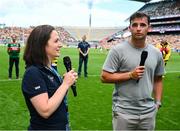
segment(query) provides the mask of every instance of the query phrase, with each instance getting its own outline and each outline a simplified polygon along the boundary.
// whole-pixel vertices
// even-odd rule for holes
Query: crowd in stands
[[[160,25],[156,27],[154,27],[153,26],[152,31],[169,31],[176,30],[180,30],[180,25],[178,24],[179,25],[175,25],[171,24],[173,25]]]
[[[63,27],[56,27],[56,29],[60,35],[59,34],[61,41],[66,42],[71,42],[76,41],[76,39],[70,35],[70,33],[66,31]]]
[[[180,49],[180,35],[178,34],[174,35],[148,35],[147,38],[147,43],[153,44],[154,46],[159,43],[160,43],[161,40],[165,40],[169,43],[171,48],[175,50],[178,49]],[[113,46],[119,43],[121,43],[121,41],[126,40],[127,40],[130,38],[128,37],[124,38],[120,38],[115,40],[111,40],[110,42],[105,41],[101,41],[100,46],[105,49],[109,49]]]
[[[27,28],[19,27],[8,27],[0,28],[0,44],[4,44],[8,43],[12,34],[16,34],[18,37],[20,42],[24,43],[22,44],[26,43],[26,41],[28,37],[31,32],[35,27],[31,26]],[[64,28],[60,27],[56,27],[57,30],[60,35],[60,40],[65,43],[67,42],[71,42],[75,41],[75,37],[74,39]]]
[[[178,0],[165,0],[167,1],[163,1],[155,2],[151,3],[151,2],[144,5],[139,11],[140,11],[144,12],[150,16],[152,20],[151,22],[152,28],[152,32],[156,32],[165,33],[167,31],[179,31],[180,29],[179,21],[180,19],[180,1]],[[168,18],[174,18],[172,19],[166,19]]]
[[[30,32],[32,31],[33,27],[26,28],[18,27],[3,27],[5,28],[0,28],[0,44],[6,44],[10,41],[11,37],[12,34],[16,34],[18,37],[20,42],[21,41],[26,41],[28,36],[29,36]]]
[[[176,20],[172,19],[173,20],[161,21],[161,20],[154,22],[150,23],[152,24],[152,32],[158,32],[162,34],[160,35],[148,35],[147,41],[152,44],[154,45],[158,43],[163,39],[166,39],[168,43],[169,42],[172,49],[180,49],[180,34],[178,33],[180,30],[179,19]],[[174,16],[175,15],[180,17],[180,0],[165,0],[167,1],[162,1],[150,3],[145,4],[139,11],[145,12],[146,13],[152,17],[150,18],[157,19],[158,16],[159,17],[163,18],[164,17]],[[100,41],[100,46],[101,44],[102,48],[109,49],[116,44],[123,40],[124,40],[123,36],[122,38],[119,38],[119,40],[113,40],[109,42],[108,41],[108,40],[103,39],[105,40]],[[172,34],[167,35],[166,32],[167,31],[172,31],[170,32],[176,31],[177,33],[176,35]],[[128,37],[125,38],[126,39],[128,39]]]
[[[180,48],[180,35],[178,34],[174,35],[173,34],[169,35],[148,35],[147,40],[148,43],[152,43],[154,45],[158,43],[160,43],[160,41],[164,39],[165,40],[169,43],[171,48],[173,49]]]
[[[9,42],[8,40],[9,40],[12,34],[17,34],[19,36],[19,40],[23,42],[26,42],[27,38],[34,27],[25,28],[19,27],[6,27],[2,29],[0,29],[0,44],[5,44]],[[172,49],[180,49],[180,35],[178,34],[174,35],[148,35],[147,38],[148,43],[150,43],[154,45],[158,43],[163,39],[165,39],[169,42]],[[113,46],[121,42],[128,39],[128,37],[125,38],[124,37],[117,39],[113,39],[109,41],[107,40],[109,39],[105,39],[101,41],[100,40],[98,47],[105,49],[109,49]],[[76,41],[75,40],[64,28],[60,27],[56,27],[60,35],[60,38],[63,43],[69,42],[67,43]]]
[[[139,10],[142,11],[148,14],[152,17],[160,17],[164,16],[179,15],[180,13],[180,4],[179,0],[169,0],[165,1],[161,1],[152,3],[149,3],[144,6]]]

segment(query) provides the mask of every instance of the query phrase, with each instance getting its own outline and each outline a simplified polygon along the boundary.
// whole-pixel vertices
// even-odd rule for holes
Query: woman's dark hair
[[[48,61],[48,59],[45,48],[47,44],[49,39],[50,39],[50,35],[53,30],[55,30],[56,29],[52,26],[48,25],[40,25],[33,29],[28,38],[24,53],[23,59],[24,59],[26,66],[26,67],[32,65],[47,65]]]
[[[146,17],[148,21],[148,26],[150,23],[150,16],[149,16],[146,14],[142,12],[135,12],[130,18],[130,25],[133,19],[134,20],[136,18],[141,18]]]

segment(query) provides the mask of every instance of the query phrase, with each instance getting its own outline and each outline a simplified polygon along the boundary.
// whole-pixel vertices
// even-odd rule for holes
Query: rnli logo
[[[54,77],[49,75],[48,76],[49,79],[52,83],[54,81]]]
[[[37,86],[33,88],[36,90],[40,89],[40,86]]]

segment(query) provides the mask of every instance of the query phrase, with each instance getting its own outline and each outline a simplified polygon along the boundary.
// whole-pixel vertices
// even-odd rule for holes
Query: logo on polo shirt
[[[37,86],[33,88],[36,90],[40,89],[40,86]]]
[[[54,81],[54,77],[50,75],[48,75],[48,77],[52,83]]]

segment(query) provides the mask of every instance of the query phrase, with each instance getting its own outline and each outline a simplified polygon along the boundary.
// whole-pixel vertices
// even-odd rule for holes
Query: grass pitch
[[[100,52],[99,50],[92,49],[90,50],[88,67],[89,77],[87,78],[82,77],[78,79],[77,84],[76,82],[77,88],[78,96],[74,97],[71,90],[69,91],[68,96],[69,107],[70,117],[70,122],[72,130],[112,130],[112,111],[111,107],[112,103],[112,93],[114,85],[112,84],[105,84],[101,83],[100,78],[101,69],[107,54],[107,51]],[[0,130],[26,130],[29,123],[29,113],[26,106],[21,90],[21,79],[17,80],[13,79],[8,81],[8,56],[6,51],[6,47],[0,45],[0,110]],[[159,111],[157,117],[156,130],[180,130],[180,101],[179,97],[180,91],[180,57],[177,53],[173,53],[170,60],[167,65],[166,68],[167,73],[164,79],[163,107]],[[61,51],[61,55],[58,61],[58,69],[61,75],[65,72],[65,67],[64,67],[62,58],[67,55],[71,58],[73,66],[77,72],[78,64],[78,49],[62,48]],[[21,53],[20,68],[20,79],[24,72],[24,62],[22,59],[23,49]],[[15,71],[13,68],[13,78],[15,78]]]

